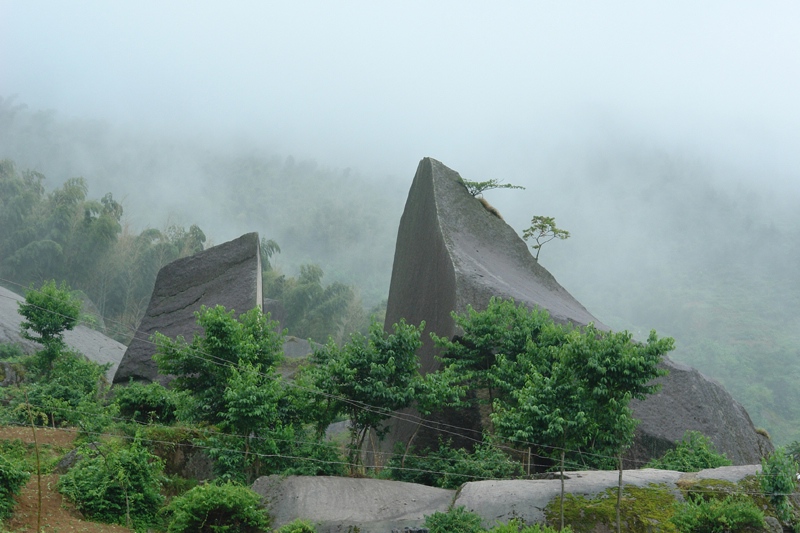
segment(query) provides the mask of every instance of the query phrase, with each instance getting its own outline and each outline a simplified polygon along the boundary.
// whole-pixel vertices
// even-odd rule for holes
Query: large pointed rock
[[[458,334],[450,311],[464,312],[469,304],[476,309],[485,308],[492,296],[512,299],[527,306],[545,308],[556,322],[583,325],[593,322],[598,328],[607,329],[558,283],[555,278],[532,257],[525,242],[504,221],[469,194],[458,173],[433,159],[425,158],[419,164],[407,201],[399,228],[385,323],[388,329],[402,318],[414,324],[426,321],[426,331],[452,338]],[[672,374],[664,380],[664,391],[635,406],[635,413],[643,420],[638,432],[635,457],[640,460],[663,451],[665,443],[675,443],[688,428],[698,430],[711,437],[718,448],[737,464],[758,463],[760,456],[759,439],[745,410],[718,384],[707,379],[696,371],[665,361]],[[456,432],[474,431],[473,436],[480,438],[482,427],[479,413],[447,413],[443,418],[431,420],[426,426],[414,440],[417,446],[435,445],[439,431],[449,438],[453,425],[459,428]],[[407,442],[417,427],[415,423],[395,421],[384,449],[390,449],[395,440]],[[423,335],[424,343],[420,351],[422,371],[436,370],[435,348],[428,335]]]
[[[155,352],[155,344],[150,340],[157,331],[171,338],[181,335],[188,341],[199,331],[194,314],[203,304],[207,307],[222,305],[240,314],[262,305],[263,297],[262,292],[259,242],[258,233],[249,233],[229,242],[208,249],[189,257],[179,259],[163,267],[159,272],[147,311],[114,376],[114,383],[126,383],[130,380],[167,383],[168,378],[159,374],[152,357]]]

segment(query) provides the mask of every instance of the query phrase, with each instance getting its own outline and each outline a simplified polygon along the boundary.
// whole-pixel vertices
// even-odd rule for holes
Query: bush
[[[513,519],[506,524],[499,524],[490,529],[488,533],[557,533],[558,530],[549,526],[536,524],[526,526],[520,519]],[[571,533],[572,531],[570,527],[566,526],[561,531],[561,533]]]
[[[10,516],[13,510],[14,504],[13,496],[19,493],[22,487],[28,480],[30,473],[24,471],[20,463],[6,458],[0,454],[0,521]]]
[[[687,431],[675,448],[666,452],[661,458],[652,460],[644,467],[685,472],[696,472],[704,469],[730,465],[733,463],[723,454],[719,454],[710,440],[704,435],[697,431]]]
[[[311,522],[301,519],[297,519],[290,523],[284,525],[277,529],[275,533],[317,533],[315,526]]]
[[[403,463],[403,445],[399,444],[387,466],[390,478],[399,481],[404,481],[451,489],[457,488],[466,482],[487,479],[508,479],[517,471],[518,465],[509,458],[504,452],[488,442],[477,445],[472,453],[463,448],[456,449],[452,448],[450,442],[445,443],[440,441],[439,449],[433,452],[426,450],[420,455],[414,455],[413,447]]]
[[[791,506],[788,497],[794,492],[796,485],[796,473],[798,469],[798,464],[791,455],[786,453],[784,447],[779,447],[767,458],[762,459],[762,472],[760,476],[761,487],[775,508],[778,518],[788,522],[791,518]]]
[[[77,509],[90,519],[102,522],[125,525],[129,522],[138,530],[157,524],[157,511],[163,503],[163,497],[160,493],[162,482],[163,463],[141,445],[136,439],[129,447],[117,449],[100,449],[96,452],[81,448],[83,459],[65,475],[61,476],[58,483],[59,491],[74,503]]]
[[[734,533],[751,528],[765,528],[764,515],[754,502],[746,497],[730,495],[723,499],[705,499],[698,497],[691,498],[687,501],[676,506],[675,513],[671,519],[672,523],[683,533]]]
[[[120,415],[125,418],[145,423],[158,422],[166,424],[172,423],[176,418],[177,403],[175,397],[175,393],[157,382],[146,384],[132,381],[129,385],[115,388],[115,402],[118,406]]]
[[[260,496],[246,487],[228,482],[223,484],[209,484],[197,486],[181,496],[176,498],[165,508],[164,513],[169,519],[168,533],[254,533],[265,532],[269,526],[269,518],[267,512],[260,508]]]
[[[107,367],[88,360],[78,352],[64,351],[52,363],[52,372],[27,385],[28,397],[32,409],[36,416],[37,422],[47,425],[70,425],[75,426],[83,424],[99,430],[109,422],[114,413],[104,413],[105,408],[102,402],[101,393],[105,387],[104,376]],[[24,395],[16,393],[17,411],[17,422],[29,423],[27,408],[18,406],[24,401]]]
[[[485,531],[481,525],[482,519],[478,514],[467,511],[463,505],[450,510],[446,513],[436,512],[434,514],[425,516],[425,527],[430,529],[430,533],[480,533]]]

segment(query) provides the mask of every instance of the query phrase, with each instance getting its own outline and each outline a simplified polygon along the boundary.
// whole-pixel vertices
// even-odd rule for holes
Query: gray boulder
[[[210,248],[190,257],[179,259],[165,266],[159,271],[147,311],[114,376],[114,383],[126,383],[130,380],[167,383],[169,378],[159,374],[155,362],[151,359],[156,350],[151,338],[157,331],[171,338],[181,335],[190,342],[193,334],[199,332],[194,313],[204,305],[208,307],[222,305],[240,314],[262,305],[262,294],[259,240],[257,233],[249,233],[229,242]]]
[[[410,190],[399,228],[385,323],[387,329],[402,318],[413,324],[426,321],[426,331],[452,338],[459,334],[449,312],[464,312],[469,304],[477,309],[485,308],[492,296],[511,298],[527,306],[545,308],[556,322],[582,326],[593,322],[599,329],[608,329],[558,283],[554,277],[533,258],[526,243],[499,217],[470,195],[457,173],[434,159],[426,158],[420,162]],[[711,437],[717,448],[738,464],[758,462],[763,447],[745,410],[721,386],[694,370],[667,360],[664,364],[672,371],[661,393],[635,405],[635,413],[642,421],[631,460],[640,461],[656,456],[681,437],[686,429],[696,429]],[[478,438],[483,427],[479,413],[459,412],[431,420],[413,441],[420,447],[436,444],[438,431],[448,424],[472,431]],[[417,424],[395,420],[383,448],[388,451],[398,439],[407,443]],[[435,348],[428,335],[423,335],[424,342],[420,351],[422,371],[436,370]]]
[[[252,487],[261,497],[273,520],[273,527],[279,527],[300,517],[316,524],[318,533],[342,533],[350,531],[365,533],[386,533],[394,529],[423,527],[426,516],[461,506],[481,516],[484,527],[489,528],[500,522],[505,523],[516,517],[529,524],[544,523],[546,507],[560,497],[561,479],[533,480],[489,480],[469,482],[456,491],[436,488],[410,483],[364,478],[266,476],[256,480]],[[696,473],[685,473],[656,469],[624,470],[623,485],[636,487],[663,486],[680,501],[679,485],[701,479],[718,479],[735,483],[761,472],[760,464],[706,470]],[[591,498],[618,485],[618,471],[577,471],[565,473],[564,493]]]
[[[109,380],[113,377],[126,349],[124,345],[112,339],[97,331],[82,325],[78,325],[72,330],[64,332],[64,340],[69,347],[83,354],[90,360],[100,364],[110,364],[111,366],[106,375]],[[18,302],[25,301],[23,297],[3,287],[0,287],[0,343],[14,343],[20,345],[24,353],[31,354],[43,347],[37,343],[24,338],[20,334],[20,325],[23,319],[18,313]]]
[[[272,526],[277,528],[298,518],[302,518],[316,524],[318,533],[341,533],[358,530],[362,533],[386,533],[392,530],[407,527],[417,527],[423,524],[425,515],[448,510],[456,491],[409,483],[365,478],[282,476],[275,475],[259,478],[251,488],[261,496],[273,521]]]
[[[627,465],[633,468],[641,466],[652,458],[661,456],[681,440],[687,430],[699,431],[711,439],[719,452],[723,453],[736,465],[754,464],[773,451],[774,447],[768,438],[756,432],[748,413],[718,382],[709,378],[690,366],[667,359],[661,365],[669,371],[668,375],[657,380],[662,384],[661,391],[642,401],[633,401],[631,405],[636,416],[641,422],[637,430],[636,438],[626,457]]]

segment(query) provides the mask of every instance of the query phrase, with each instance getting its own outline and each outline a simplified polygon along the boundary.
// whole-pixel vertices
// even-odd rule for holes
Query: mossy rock
[[[705,500],[721,500],[732,494],[740,493],[742,490],[738,484],[727,480],[707,479],[686,479],[677,481],[677,485],[685,499],[699,497]]]
[[[657,532],[678,533],[676,527],[670,522],[676,498],[666,485],[652,484],[646,487],[624,486],[620,509],[621,530],[635,533],[653,533]],[[591,499],[570,494],[565,495],[564,506],[565,525],[570,526],[575,533],[600,533],[616,531],[616,514],[617,488],[610,488]],[[556,498],[545,508],[545,516],[548,524],[554,527],[560,525],[560,498]]]

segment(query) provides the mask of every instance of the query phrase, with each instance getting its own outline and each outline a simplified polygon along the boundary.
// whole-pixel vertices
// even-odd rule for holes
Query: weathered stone
[[[362,533],[385,533],[394,528],[417,527],[423,524],[425,515],[448,510],[456,491],[403,482],[362,478],[292,476],[284,477],[275,475],[259,478],[251,488],[262,497],[273,521],[272,526],[279,527],[298,518],[308,520],[315,524],[317,533],[335,533],[358,530]]]
[[[90,360],[100,364],[111,364],[110,368],[106,374],[109,380],[113,377],[126,349],[124,345],[108,337],[97,331],[82,325],[78,325],[72,330],[64,332],[64,341],[71,348],[83,354]],[[40,344],[24,338],[20,335],[20,326],[22,319],[18,312],[18,302],[25,301],[23,297],[5,288],[0,287],[0,343],[12,343],[20,345],[24,353],[31,354],[42,348]]]
[[[723,453],[736,465],[758,464],[762,456],[771,452],[774,448],[769,440],[757,433],[747,412],[718,382],[708,378],[695,369],[667,358],[663,365],[670,374],[657,380],[662,384],[661,390],[643,401],[632,401],[635,417],[641,421],[634,444],[626,456],[626,464],[632,467],[639,467],[652,458],[661,456],[681,440],[687,430],[700,431],[712,441],[719,452]]]
[[[546,507],[560,497],[561,479],[535,480],[491,480],[468,482],[456,491],[403,482],[358,478],[280,476],[275,475],[258,478],[251,488],[258,493],[273,519],[273,526],[278,527],[300,517],[315,524],[319,533],[338,533],[357,530],[363,533],[385,533],[393,529],[423,527],[425,516],[462,506],[481,517],[486,528],[518,518],[529,524],[544,524]],[[624,470],[623,485],[638,487],[661,486],[678,499],[682,498],[679,488],[686,481],[702,478],[738,481],[747,475],[754,475],[761,471],[760,464],[744,467],[724,467],[691,474],[658,469]],[[618,471],[579,471],[566,473],[564,487],[566,494],[592,498],[618,485]]]
[[[457,173],[436,160],[425,158],[420,163],[411,187],[399,228],[385,323],[387,330],[402,318],[414,325],[426,321],[426,331],[452,338],[458,334],[450,311],[464,312],[469,305],[477,309],[485,308],[491,297],[511,298],[527,306],[545,308],[556,322],[582,326],[592,322],[600,329],[607,329],[558,283],[555,278],[532,257],[527,245],[510,226],[470,195]],[[758,436],[745,410],[719,385],[694,370],[667,360],[665,364],[672,374],[665,378],[662,392],[634,405],[636,416],[642,419],[632,459],[643,460],[664,452],[666,446],[679,440],[686,429],[696,429],[709,436],[720,451],[737,464],[758,462],[760,454]],[[482,429],[481,418],[476,412],[458,412],[431,420],[413,442],[420,447],[436,444],[438,429],[448,424],[458,427],[460,433],[471,429],[478,438]],[[415,423],[395,421],[382,449],[389,451],[397,440],[407,442],[416,428]],[[426,333],[420,353],[422,370],[428,372],[437,369],[434,344]]]
[[[188,342],[199,331],[194,313],[204,305],[208,307],[222,305],[240,314],[262,305],[262,294],[259,240],[257,233],[249,233],[232,241],[210,248],[190,257],[179,259],[163,267],[159,272],[147,311],[114,376],[114,383],[126,383],[130,380],[167,383],[169,378],[159,374],[155,362],[151,359],[156,349],[150,338],[157,332],[172,338],[182,335]]]

